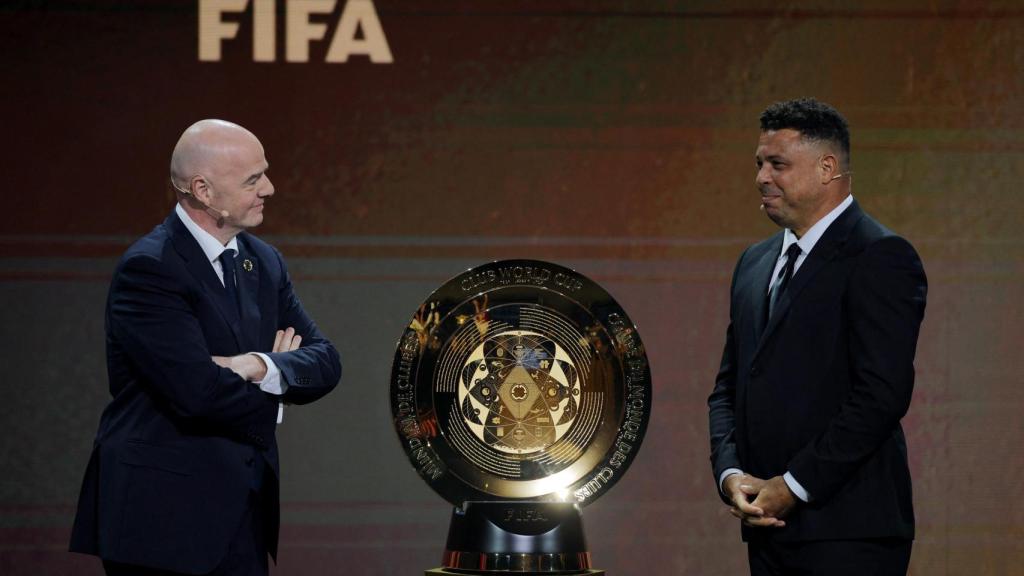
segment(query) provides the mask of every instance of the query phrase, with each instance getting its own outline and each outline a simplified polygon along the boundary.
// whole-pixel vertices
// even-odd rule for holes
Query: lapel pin
[[[244,259],[242,263],[243,269],[247,272],[251,272],[253,269],[253,263],[250,259],[246,258],[247,259]]]

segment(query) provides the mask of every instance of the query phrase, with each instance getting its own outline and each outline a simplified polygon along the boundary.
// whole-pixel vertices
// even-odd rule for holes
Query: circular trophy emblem
[[[506,500],[571,501],[586,505],[620,479],[639,449],[650,416],[651,379],[645,350],[633,323],[606,291],[584,276],[566,268],[541,261],[511,260],[491,263],[469,270],[445,283],[421,305],[399,341],[392,370],[391,399],[393,417],[402,445],[418,473],[441,495],[456,506],[466,501]]]

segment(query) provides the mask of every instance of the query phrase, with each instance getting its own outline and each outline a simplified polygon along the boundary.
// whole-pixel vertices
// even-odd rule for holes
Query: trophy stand
[[[450,574],[492,576],[496,573],[604,575],[604,571],[591,569],[590,555],[586,546],[580,509],[572,502],[484,501],[480,502],[466,502],[463,507],[453,510],[442,568],[425,572],[427,576]]]

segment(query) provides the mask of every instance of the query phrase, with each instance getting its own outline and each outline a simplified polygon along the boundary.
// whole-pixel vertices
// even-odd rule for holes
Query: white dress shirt
[[[213,268],[222,285],[224,284],[224,272],[219,257],[225,250],[232,250],[236,256],[239,251],[236,237],[234,237],[225,245],[211,235],[196,224],[179,203],[175,209],[176,214],[195,239]],[[283,395],[287,388],[287,383],[282,380],[280,370],[272,360],[266,354],[258,352],[250,352],[262,360],[267,367],[267,372],[263,379],[255,382],[263,391],[275,395]],[[281,423],[283,419],[283,403],[279,403],[277,422]]]
[[[771,277],[773,281],[769,283],[769,293],[780,272],[787,262],[787,251],[790,246],[795,243],[799,245],[801,251],[794,264],[793,273],[794,275],[827,229],[853,202],[853,198],[850,194],[836,207],[812,226],[800,239],[789,229],[785,229],[781,249]],[[796,497],[805,502],[810,502],[811,496],[788,470],[782,477]],[[723,471],[718,482],[721,491],[726,478],[734,474],[743,474],[742,470],[735,468],[730,468]]]

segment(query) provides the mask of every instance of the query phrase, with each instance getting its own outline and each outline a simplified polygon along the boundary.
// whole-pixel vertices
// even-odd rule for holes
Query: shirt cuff
[[[287,389],[287,383],[282,380],[280,370],[272,360],[265,354],[257,352],[251,352],[255,355],[262,359],[267,367],[267,371],[263,379],[255,382],[264,392],[276,395],[283,395]]]
[[[722,472],[719,478],[719,488],[721,493],[725,495],[724,488],[724,481],[730,476],[734,474],[743,474],[742,470],[737,468],[728,468]]]
[[[791,473],[787,471],[783,476],[783,478],[789,488],[797,498],[804,502],[810,502],[810,496],[807,491],[803,488]]]

